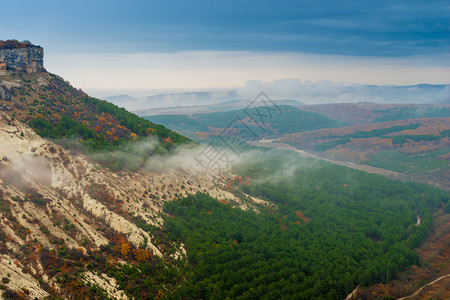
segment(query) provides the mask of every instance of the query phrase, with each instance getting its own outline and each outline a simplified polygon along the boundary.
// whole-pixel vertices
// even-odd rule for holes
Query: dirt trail
[[[346,161],[342,161],[332,160],[327,158],[321,157],[311,153],[301,150],[295,148],[287,144],[283,143],[272,143],[276,140],[267,140],[265,139],[260,141],[250,142],[251,145],[259,147],[285,149],[297,152],[304,157],[314,158],[326,161],[335,164],[352,168],[370,173],[378,174],[392,179],[396,179],[405,180],[409,177],[401,173],[380,168],[366,165],[361,165]]]
[[[347,295],[347,297],[343,300],[351,300],[356,294],[356,293],[358,290],[360,286],[359,284],[351,293]]]
[[[427,284],[426,284],[420,288],[414,293],[408,296],[400,298],[397,300],[402,300],[414,297],[419,295],[419,294],[423,289],[436,283],[445,278],[450,277],[450,274],[449,274],[442,276]]]
[[[421,223],[421,219],[419,215],[417,215],[417,219],[416,226],[419,226]]]

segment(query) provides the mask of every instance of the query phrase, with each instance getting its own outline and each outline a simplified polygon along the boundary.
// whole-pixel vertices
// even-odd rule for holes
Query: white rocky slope
[[[57,250],[58,246],[54,239],[63,239],[67,247],[79,249],[85,253],[89,250],[98,250],[100,246],[108,244],[108,236],[98,228],[105,224],[112,231],[121,234],[136,247],[143,244],[156,256],[164,256],[149,234],[135,225],[131,220],[131,216],[138,216],[147,223],[159,226],[162,221],[160,217],[163,201],[199,191],[205,191],[219,199],[227,199],[235,202],[245,209],[250,205],[239,200],[231,193],[222,189],[223,183],[208,176],[178,171],[157,172],[143,171],[138,173],[126,172],[114,173],[90,162],[83,155],[72,153],[53,143],[40,137],[26,125],[10,118],[6,113],[0,112],[0,201],[0,230],[4,241],[0,250],[0,275],[6,288],[20,292],[30,298],[43,298],[49,294],[37,283],[40,278],[58,292],[58,283],[47,275],[46,271],[37,259],[22,262],[17,260],[15,255],[26,247],[36,250],[29,257],[37,256],[41,248]],[[124,293],[116,290],[112,284],[107,290],[110,297],[116,298]],[[100,279],[94,273],[84,278],[95,283],[103,280],[110,281],[107,277]]]

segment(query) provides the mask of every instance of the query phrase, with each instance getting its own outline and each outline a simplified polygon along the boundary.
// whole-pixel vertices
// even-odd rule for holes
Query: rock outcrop
[[[39,46],[32,45],[30,42],[26,44],[19,44],[22,46],[16,48],[10,47],[0,48],[0,70],[16,70],[28,72],[28,73],[45,71],[43,63],[44,53],[43,48]]]
[[[10,94],[9,90],[2,86],[0,86],[0,100],[13,101],[12,97],[11,96],[11,92]]]

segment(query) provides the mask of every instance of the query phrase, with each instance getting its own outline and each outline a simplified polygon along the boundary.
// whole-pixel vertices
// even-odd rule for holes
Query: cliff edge
[[[34,45],[30,42],[26,41],[22,42],[19,42],[15,40],[10,40],[4,41],[0,40],[0,71],[7,70],[13,70],[24,71],[28,73],[46,71],[43,64],[44,52],[42,47]]]

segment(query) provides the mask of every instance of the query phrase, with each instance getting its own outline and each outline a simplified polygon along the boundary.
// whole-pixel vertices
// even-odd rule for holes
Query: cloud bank
[[[250,81],[244,86],[236,90],[239,96],[244,99],[253,97],[261,91],[265,91],[272,99],[295,99],[307,104],[334,103],[371,102],[380,103],[424,103],[443,102],[450,99],[450,85],[420,85],[402,86],[384,85],[380,86],[370,85],[352,85],[327,81],[312,82],[308,81],[303,82],[296,79],[286,79],[268,82],[258,81]]]
[[[421,56],[396,58],[388,57],[359,57],[305,54],[289,52],[258,52],[190,51],[167,53],[153,53],[149,52],[133,54],[109,53],[46,53],[46,68],[51,72],[58,74],[76,86],[97,97],[103,97],[124,94],[141,97],[176,91],[202,91],[216,89],[235,89],[246,84],[250,79],[268,82],[286,78],[292,78],[315,82],[326,80],[351,83],[385,85],[444,84],[449,83],[450,73],[450,59],[445,56]]]

